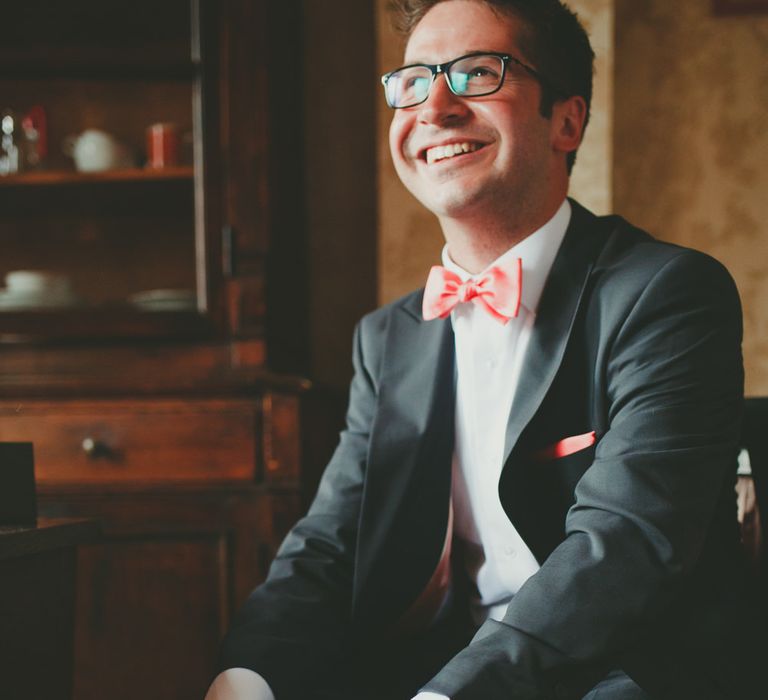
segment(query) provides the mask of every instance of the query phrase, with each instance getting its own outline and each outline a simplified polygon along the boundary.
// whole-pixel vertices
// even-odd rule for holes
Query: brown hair
[[[541,83],[542,93],[540,111],[543,116],[551,118],[553,105],[558,100],[577,95],[582,97],[586,104],[585,128],[589,119],[592,95],[592,86],[594,55],[588,36],[577,15],[559,0],[476,0],[486,4],[496,12],[517,17],[524,23],[525,28],[520,37],[520,48],[526,60],[547,79],[547,83]],[[407,38],[430,9],[444,0],[391,0],[390,5],[394,26],[397,32]],[[567,167],[570,174],[576,157],[576,151],[567,154]]]

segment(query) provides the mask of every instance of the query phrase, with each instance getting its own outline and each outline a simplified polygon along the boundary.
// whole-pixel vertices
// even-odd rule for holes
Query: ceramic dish
[[[129,302],[138,307],[147,310],[195,310],[197,306],[196,294],[193,290],[183,289],[156,289],[141,292],[134,294],[129,297]]]

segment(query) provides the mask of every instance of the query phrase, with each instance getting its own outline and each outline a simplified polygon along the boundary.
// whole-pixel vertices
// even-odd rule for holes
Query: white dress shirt
[[[570,221],[571,207],[566,199],[553,218],[541,228],[517,244],[488,267],[495,265],[509,256],[521,258],[523,271],[521,303],[519,315],[503,326],[475,303],[460,303],[451,314],[455,340],[457,379],[452,499],[454,511],[454,552],[463,558],[467,573],[477,589],[477,596],[470,602],[474,621],[479,625],[488,618],[502,620],[511,599],[527,579],[539,569],[539,564],[503,510],[497,488],[501,476],[506,428],[542,291]],[[465,280],[473,276],[452,262],[447,245],[443,251],[443,265]],[[440,694],[421,692],[414,700],[448,700]]]

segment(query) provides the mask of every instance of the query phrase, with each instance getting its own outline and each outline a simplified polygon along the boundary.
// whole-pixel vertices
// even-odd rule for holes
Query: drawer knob
[[[83,450],[89,458],[97,458],[101,456],[108,455],[110,451],[108,446],[100,441],[89,436],[89,437],[84,438],[81,444]]]

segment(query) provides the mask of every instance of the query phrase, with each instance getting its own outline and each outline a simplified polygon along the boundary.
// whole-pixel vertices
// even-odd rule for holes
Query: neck
[[[563,201],[564,197],[555,198],[545,207],[539,208],[537,212],[517,212],[514,217],[485,215],[463,218],[440,218],[440,222],[451,259],[458,265],[471,274],[476,274],[482,271],[512,247],[523,240],[546,224],[556,213]]]

